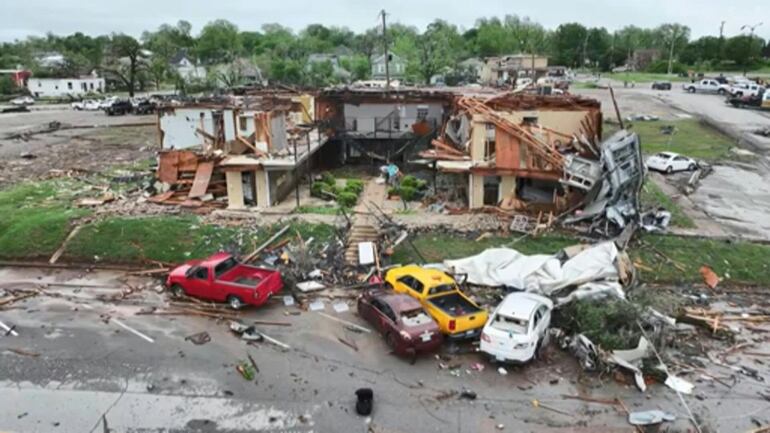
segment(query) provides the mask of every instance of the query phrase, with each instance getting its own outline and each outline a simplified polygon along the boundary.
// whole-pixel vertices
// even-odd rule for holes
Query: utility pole
[[[726,23],[726,21],[721,21],[720,30],[720,39],[722,39],[724,34],[724,27]]]
[[[386,15],[386,11],[383,9],[380,14],[382,19],[382,25],[384,52],[385,65],[386,83],[386,90],[389,90],[390,86],[389,61],[389,51],[387,35]]]
[[[677,33],[676,28],[672,28],[671,40],[670,51],[668,66],[668,75],[671,75],[673,71],[673,62],[674,48],[677,37]]]

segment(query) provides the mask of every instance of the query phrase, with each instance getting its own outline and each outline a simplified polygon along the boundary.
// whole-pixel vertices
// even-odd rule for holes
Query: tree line
[[[18,65],[31,69],[36,76],[77,76],[97,69],[124,89],[158,87],[164,83],[173,83],[178,88],[213,85],[211,76],[198,83],[184,82],[171,65],[171,61],[183,53],[197,64],[211,70],[217,65],[228,65],[240,59],[257,66],[267,80],[290,85],[318,86],[369,78],[372,56],[383,53],[385,44],[406,62],[406,81],[426,84],[435,74],[444,74],[460,81],[465,77],[459,62],[472,57],[480,58],[517,53],[535,53],[549,55],[549,64],[603,71],[625,64],[640,50],[653,49],[660,53],[660,60],[650,65],[648,72],[683,72],[689,69],[704,71],[754,68],[763,65],[770,52],[768,42],[756,36],[744,34],[727,37],[707,36],[692,40],[689,27],[679,24],[665,24],[652,29],[630,26],[611,32],[602,27],[589,28],[578,23],[567,23],[550,30],[527,18],[511,15],[503,18],[481,18],[472,29],[464,30],[444,20],[435,20],[423,30],[397,23],[390,24],[384,37],[379,27],[357,33],[345,28],[312,24],[297,32],[278,24],[264,24],[259,31],[243,30],[227,20],[215,20],[208,23],[195,36],[190,22],[180,21],[176,25],[165,24],[153,31],[145,31],[139,39],[123,34],[91,36],[79,32],[66,36],[49,34],[44,37],[31,36],[26,39],[0,45],[0,68],[12,68]],[[53,67],[44,67],[38,62],[42,53],[60,53],[65,59]],[[329,60],[309,62],[311,54],[336,53],[336,65]],[[219,79],[230,85],[238,84],[238,76],[231,76],[229,80]],[[339,75],[339,69],[346,71],[346,75]]]

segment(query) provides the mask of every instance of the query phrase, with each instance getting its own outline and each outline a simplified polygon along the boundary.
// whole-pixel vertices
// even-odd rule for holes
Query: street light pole
[[[743,31],[748,28],[749,30],[750,28],[750,44],[753,43],[754,37],[754,33],[756,28],[762,26],[764,22],[760,22],[756,24],[752,26],[753,25],[744,25],[741,27],[741,31]],[[746,76],[747,72],[747,67],[744,67],[744,76]]]

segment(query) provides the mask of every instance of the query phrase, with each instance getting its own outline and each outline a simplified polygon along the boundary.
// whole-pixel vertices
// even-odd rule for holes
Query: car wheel
[[[696,93],[696,89],[693,87],[691,87],[687,90],[691,93]]]
[[[695,163],[691,163],[688,168],[690,172],[691,171],[695,171],[697,168],[696,164]]]
[[[724,95],[725,94],[725,90],[723,89],[719,89],[718,92],[720,95]]]
[[[672,166],[668,166],[666,169],[666,173],[671,174],[673,172],[673,168]]]
[[[542,338],[537,341],[534,353],[533,354],[533,360],[538,360],[541,358],[542,352]]]
[[[741,98],[743,97],[743,93],[742,92],[738,92],[734,95],[737,97]]]
[[[395,352],[397,343],[396,340],[395,335],[392,333],[388,333],[386,336],[386,343],[391,350]]]
[[[237,310],[241,309],[244,305],[243,301],[238,297],[233,295],[232,295],[227,298],[227,301],[229,305],[232,309]]]
[[[186,295],[186,293],[184,289],[181,285],[177,284],[175,284],[171,286],[170,290],[172,295],[176,297],[182,297]]]

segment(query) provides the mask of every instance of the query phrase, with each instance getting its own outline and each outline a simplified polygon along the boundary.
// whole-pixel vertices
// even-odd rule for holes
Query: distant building
[[[340,55],[332,53],[313,53],[308,56],[306,69],[310,69],[313,64],[328,62],[332,65],[334,77],[341,81],[348,82],[352,76],[351,72],[341,66],[340,61],[350,57],[346,55]]]
[[[36,98],[45,97],[66,97],[64,96],[78,97],[90,93],[102,93],[105,89],[105,82],[104,78],[87,76],[78,78],[29,78],[27,81],[27,88],[32,95]]]
[[[206,70],[204,67],[196,65],[194,61],[190,59],[185,50],[181,50],[169,61],[170,65],[184,81],[188,81],[196,79],[206,79]]]
[[[17,87],[27,87],[27,82],[31,76],[31,72],[20,68],[15,69],[0,69],[0,76],[9,76],[13,82]]]
[[[547,74],[548,70],[548,57],[535,54],[526,54],[522,53],[518,54],[487,58],[480,75],[480,80],[482,84],[491,85],[499,85],[507,83],[512,83],[517,78],[521,78],[526,77],[535,80]]]
[[[406,68],[406,61],[400,57],[393,53],[388,53],[388,68],[390,79],[401,79],[404,77]],[[379,55],[372,58],[371,62],[372,80],[382,80],[386,79],[386,55]]]
[[[42,53],[36,56],[36,60],[39,65],[44,68],[55,68],[61,66],[65,64],[65,57],[61,53],[55,52],[49,52],[45,53]]]
[[[629,66],[634,70],[639,71],[645,70],[653,63],[661,59],[661,52],[657,49],[640,49],[635,51],[633,55]]]
[[[222,64],[211,67],[210,71],[218,87],[256,86],[266,85],[261,69],[246,58],[236,58],[233,62],[226,64]]]
[[[469,78],[474,78],[473,82],[479,82],[481,79],[481,75],[485,65],[485,62],[479,58],[473,57],[462,61],[463,62],[458,63],[458,67],[463,70],[469,73]]]

